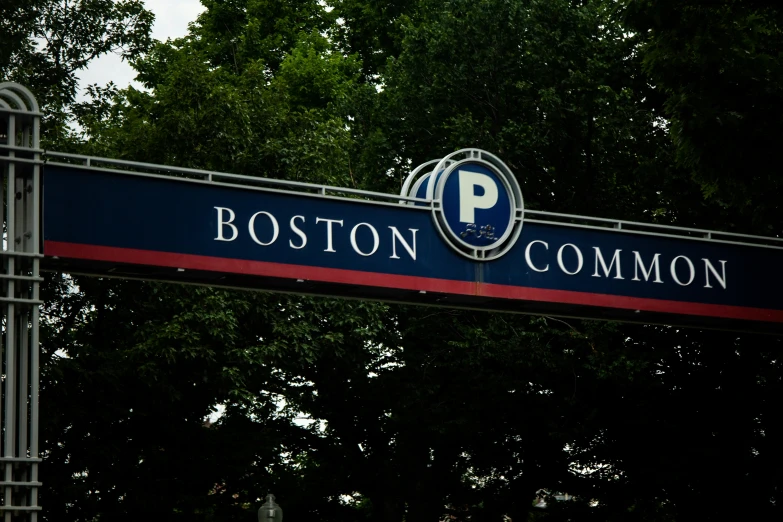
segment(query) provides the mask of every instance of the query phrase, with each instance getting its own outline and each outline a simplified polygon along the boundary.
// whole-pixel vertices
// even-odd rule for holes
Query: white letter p
[[[483,174],[474,172],[458,170],[459,181],[460,201],[460,222],[469,223],[475,223],[475,209],[490,209],[498,202],[498,190],[495,182],[490,176]],[[476,195],[474,191],[476,186],[483,188],[484,192],[482,195]]]

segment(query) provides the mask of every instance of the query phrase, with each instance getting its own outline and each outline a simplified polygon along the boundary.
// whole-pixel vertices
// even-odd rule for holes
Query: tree
[[[653,2],[635,0],[623,3],[622,17],[629,28],[646,36],[641,51],[646,72],[664,98],[665,115],[669,121],[678,164],[697,179],[707,196],[743,212],[727,225],[742,230],[774,235],[780,232],[778,197],[780,190],[779,177],[769,168],[776,163],[775,150],[781,139],[779,118],[777,108],[783,95],[780,88],[783,65],[777,49],[781,46],[783,11],[773,3],[757,1],[729,1],[713,3],[697,1],[675,2]]]
[[[66,0],[50,0],[20,1],[12,0],[0,6],[0,78],[30,86],[45,114],[43,138],[49,145],[67,146],[63,139],[68,135],[69,107],[75,102],[78,86],[78,75],[94,58],[110,52],[118,53],[125,59],[130,60],[147,50],[151,42],[150,33],[154,17],[141,0],[82,0],[70,2]]]
[[[437,309],[58,276],[47,282],[45,414],[46,478],[43,500],[56,520],[140,520],[164,513],[171,519],[217,521],[249,517],[271,487],[291,519],[430,521],[447,514],[463,520],[627,520],[718,519],[726,515],[771,519],[779,515],[779,453],[774,444],[780,382],[777,339],[643,325],[628,325]],[[336,2],[333,11],[315,2],[248,2],[205,2],[207,9],[184,39],[157,44],[134,64],[147,91],[94,89],[95,99],[72,107],[83,128],[82,140],[67,143],[75,150],[97,155],[395,192],[410,167],[468,145],[499,153],[519,177],[528,208],[717,228],[740,222],[745,208],[702,197],[702,184],[695,182],[667,116],[670,84],[658,83],[649,53],[655,36],[619,23],[614,2],[424,0],[390,5],[350,0]],[[545,513],[532,510],[532,499],[539,489],[576,495],[577,502],[553,502]],[[724,502],[739,483],[750,503]],[[218,405],[226,411],[214,425],[204,419]]]
[[[601,9],[583,10],[534,3],[419,5],[420,18],[399,21],[407,37],[399,43],[402,54],[389,66],[381,92],[366,82],[373,70],[355,58],[337,53],[335,47],[344,43],[303,31],[274,68],[263,51],[245,46],[235,60],[213,58],[251,22],[252,4],[236,8],[236,30],[216,33],[210,24],[220,12],[207,11],[193,32],[199,36],[161,45],[137,66],[150,94],[128,90],[90,132],[88,147],[107,155],[215,169],[382,189],[396,190],[397,176],[378,176],[378,172],[400,170],[417,156],[439,155],[473,133],[470,143],[495,149],[504,140],[499,152],[511,157],[521,146],[510,147],[512,130],[525,124],[534,137],[559,136],[545,158],[562,160],[562,146],[588,148],[610,138],[608,118],[623,119],[605,99],[597,104],[598,131],[587,132],[594,121],[578,108],[582,93],[552,123],[532,124],[524,120],[535,111],[535,93],[548,90],[550,103],[576,89],[599,91],[608,71],[598,66],[562,87],[565,70],[531,92],[531,106],[513,110],[509,93],[532,78],[517,62],[513,51],[520,43],[531,47],[531,60],[559,60],[563,52],[582,67],[597,49],[585,46],[604,14]],[[510,511],[523,517],[542,482],[556,486],[569,480],[565,445],[575,434],[539,430],[540,426],[558,426],[563,410],[577,412],[572,399],[574,365],[583,366],[582,351],[599,340],[617,350],[619,333],[590,327],[590,336],[559,324],[463,313],[429,315],[426,321],[417,320],[418,311],[405,308],[367,307],[303,300],[288,305],[297,311],[297,329],[287,331],[286,340],[273,364],[281,370],[281,382],[259,381],[249,385],[255,398],[278,392],[290,407],[327,424],[311,450],[295,460],[306,480],[319,477],[318,495],[357,494],[375,520],[428,519],[441,515],[447,502],[457,507],[468,501],[478,517],[483,498],[494,499],[484,509],[487,517]],[[486,68],[508,71],[488,105],[479,104],[462,89],[450,89],[439,83],[427,91],[417,87],[418,75],[437,74],[458,63],[485,63]],[[516,27],[566,20],[577,39],[548,57],[539,57],[551,44],[546,26],[533,35],[502,32],[501,20],[511,15]],[[458,47],[476,14],[476,8],[498,27],[498,44],[489,51]],[[591,159],[601,176],[615,177],[629,161],[641,163],[637,149],[613,156],[614,148],[599,146]],[[554,354],[547,380],[520,354],[537,353],[535,360],[545,359],[554,339],[563,340],[563,357]],[[448,141],[427,138],[421,115],[444,113]],[[567,187],[580,179],[586,162],[571,160],[556,179]],[[537,412],[538,423],[510,421],[502,412],[515,407]],[[615,48],[599,42],[594,47],[626,57],[630,44],[621,40]],[[618,96],[607,86],[613,101],[625,100],[630,110],[638,100],[631,91]],[[639,124],[653,152],[661,133]],[[529,204],[546,206],[546,188],[529,194]],[[249,493],[236,476],[225,485],[242,496]],[[376,151],[390,142],[410,144],[410,149]],[[314,358],[301,360],[299,346],[315,346]],[[448,121],[446,106],[469,115]],[[382,315],[381,327],[371,326],[369,313]],[[520,389],[518,402],[507,398],[509,390]],[[475,72],[455,82],[475,83]],[[483,345],[487,353],[479,358],[471,351]],[[255,38],[266,41],[278,37],[259,32]],[[636,139],[634,128],[624,128],[629,140]],[[492,324],[498,335],[485,332],[484,323]],[[433,359],[433,347],[445,355]],[[504,103],[493,114],[491,104]],[[518,376],[503,373],[513,368]]]

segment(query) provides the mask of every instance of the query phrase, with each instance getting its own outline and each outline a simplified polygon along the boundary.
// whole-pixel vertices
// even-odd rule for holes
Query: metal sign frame
[[[0,512],[6,522],[19,515],[33,522],[38,521],[38,489],[41,484],[38,480],[39,448],[39,335],[40,303],[39,297],[41,248],[40,227],[40,193],[41,175],[40,122],[42,114],[32,93],[22,86],[12,83],[0,83],[0,162],[2,169],[0,196],[5,231],[1,254],[2,262],[0,308],[2,312],[2,365],[4,377],[0,405],[0,422],[2,426],[2,456],[0,460]]]

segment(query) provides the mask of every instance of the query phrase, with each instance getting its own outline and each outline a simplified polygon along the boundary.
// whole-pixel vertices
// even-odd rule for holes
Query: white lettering
[[[232,224],[235,218],[235,213],[230,208],[220,207],[214,207],[217,211],[217,234],[216,241],[228,241],[226,242],[234,241],[238,236],[238,230],[235,225]],[[232,236],[229,238],[225,238],[223,234],[225,226],[228,226],[232,231]],[[229,219],[226,221],[223,216],[224,211],[228,213]]]
[[[393,251],[391,259],[401,259],[397,254],[396,249],[397,240],[399,240],[402,245],[414,261],[416,260],[416,233],[419,229],[409,229],[412,233],[412,237],[413,247],[406,241],[397,228],[393,226],[388,226],[392,231],[392,243]]]
[[[711,271],[717,281],[722,287],[723,289],[727,289],[726,278],[726,260],[720,260],[719,262],[722,268],[722,276],[718,274],[716,269],[708,259],[703,258],[705,265],[705,271],[706,283],[704,288],[713,288],[710,284],[710,273]]]
[[[616,249],[608,268],[599,247],[593,247],[595,251],[595,271],[592,277],[601,277],[598,271],[599,265],[600,262],[605,277],[609,277],[612,267],[616,265],[616,274],[613,279],[624,279],[621,275],[620,257],[621,249]]]
[[[279,233],[279,226],[277,221],[273,215],[265,211],[261,211],[256,213],[250,218],[248,226],[249,232],[253,241],[262,246],[268,246],[274,243],[278,237]],[[268,217],[272,225],[273,232],[271,240],[269,242],[265,243],[259,240],[255,231],[255,218],[260,215],[264,215]]]
[[[580,272],[583,267],[583,257],[581,252],[578,247],[572,244],[563,244],[558,251],[557,256],[558,265],[563,272],[568,275],[575,275]],[[563,261],[563,252],[566,247],[571,247],[575,252],[577,256],[578,261],[576,270],[573,272],[569,272],[565,267]]]
[[[644,265],[639,252],[634,251],[635,259],[634,276],[633,281],[641,281],[637,274],[640,268],[646,282],[648,281],[654,269],[655,271],[655,276],[654,283],[663,283],[660,277],[660,270],[659,261],[660,253],[656,253],[649,269],[645,269]]]
[[[695,277],[695,271],[694,266],[690,259],[685,256],[678,256],[673,259],[670,267],[671,275],[675,282],[681,286],[686,286],[690,285],[693,281]],[[690,275],[689,279],[687,283],[682,283],[677,274],[676,269],[677,260],[684,259],[688,266],[690,271]]]
[[[316,220],[316,224],[323,222],[327,222],[327,248],[323,251],[328,252],[336,252],[333,247],[333,229],[332,225],[337,222],[342,228],[343,224],[343,220],[336,220],[317,217]]]
[[[542,244],[548,251],[548,243],[540,240],[534,240],[529,243],[526,247],[525,252],[525,259],[529,267],[533,270],[537,272],[545,272],[549,270],[549,263],[542,269],[537,268],[533,263],[530,255],[533,244],[538,243]]]
[[[301,249],[305,247],[307,243],[307,237],[303,231],[296,226],[295,221],[300,218],[304,224],[305,220],[305,217],[301,215],[296,215],[291,218],[290,222],[290,226],[291,230],[301,238],[301,243],[299,246],[295,246],[292,240],[289,240],[289,244],[291,248],[297,249]]]
[[[356,253],[366,257],[374,254],[378,250],[379,246],[379,238],[378,234],[376,230],[373,226],[368,223],[359,223],[351,229],[350,237],[350,241],[352,246]],[[358,246],[356,240],[356,235],[358,230],[360,226],[365,226],[369,228],[372,234],[374,243],[372,251],[368,253],[361,251]]]
[[[475,209],[490,209],[498,202],[498,190],[495,181],[489,176],[479,173],[467,171],[458,171],[458,176],[460,196],[460,221],[467,223],[475,223]],[[475,186],[483,187],[484,193],[480,196],[475,194]]]

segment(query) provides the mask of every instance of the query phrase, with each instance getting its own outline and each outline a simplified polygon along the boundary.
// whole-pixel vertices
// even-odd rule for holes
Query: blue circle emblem
[[[433,219],[442,237],[458,253],[475,260],[486,261],[500,257],[510,250],[518,238],[522,227],[524,207],[520,187],[513,174],[504,163],[492,154],[476,149],[462,149],[442,159],[426,178],[421,181],[418,188],[427,185],[427,199],[431,200]]]
[[[452,171],[444,183],[442,197],[443,214],[448,227],[455,236],[468,245],[481,248],[491,248],[504,238],[508,230],[513,226],[514,218],[512,207],[512,200],[506,186],[497,174],[482,164],[467,162]]]

